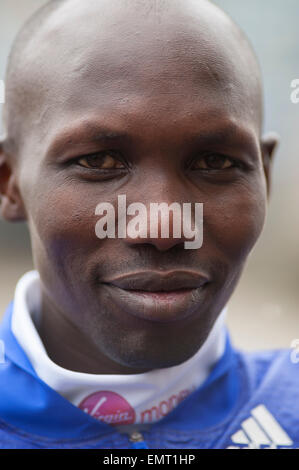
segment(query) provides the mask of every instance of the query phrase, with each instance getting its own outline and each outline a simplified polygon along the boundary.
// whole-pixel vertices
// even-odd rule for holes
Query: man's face
[[[137,31],[124,33],[125,26],[118,25],[119,34],[109,33],[109,23],[103,33],[93,28],[93,18],[82,18],[81,26],[68,24],[59,37],[57,48],[47,49],[48,59],[41,69],[40,97],[32,105],[27,119],[31,127],[26,136],[18,169],[18,183],[27,213],[35,265],[42,277],[44,310],[64,318],[84,335],[104,357],[134,372],[175,365],[191,357],[203,343],[219,313],[228,300],[236,285],[247,257],[260,234],[264,223],[267,192],[259,135],[259,122],[250,102],[246,107],[246,83],[242,83],[237,67],[226,58],[225,47],[209,36],[207,49],[201,47],[201,36],[183,34],[177,42],[171,23],[164,27],[164,39],[157,32],[158,24],[147,22],[140,35]],[[115,206],[116,224],[118,195],[126,195],[127,204],[140,201],[149,209],[150,203],[203,203],[203,246],[199,249],[184,249],[184,239],[167,238],[113,238],[99,239],[95,233],[96,217],[95,208],[101,202],[107,202]],[[126,286],[123,278],[134,273],[140,282],[145,274],[155,277],[172,272],[170,278],[183,271],[195,276],[198,288],[179,293],[176,284],[168,287],[174,294],[130,293],[109,282],[122,277],[122,287]],[[86,23],[96,33],[91,41],[86,28]],[[131,281],[129,289],[140,289],[140,283]],[[151,282],[144,280],[142,289],[150,290]]]

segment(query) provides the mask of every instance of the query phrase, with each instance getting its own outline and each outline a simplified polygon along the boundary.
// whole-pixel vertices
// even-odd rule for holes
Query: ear
[[[5,220],[12,222],[25,221],[26,219],[26,213],[22,198],[17,184],[16,165],[12,158],[4,150],[5,146],[4,141],[0,139],[0,213]]]
[[[267,187],[267,196],[269,200],[271,188],[271,181],[273,158],[276,148],[279,142],[279,136],[275,133],[270,132],[263,136],[261,140],[261,146],[263,166],[264,170]]]

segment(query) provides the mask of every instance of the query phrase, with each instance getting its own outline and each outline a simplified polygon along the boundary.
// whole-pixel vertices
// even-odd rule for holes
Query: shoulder
[[[235,349],[235,353],[239,362],[246,371],[249,376],[256,381],[256,385],[260,385],[265,379],[269,379],[270,381],[274,381],[278,380],[282,382],[285,381],[292,382],[297,385],[299,385],[299,351],[289,348],[275,349],[265,350],[247,351],[239,349]]]
[[[299,448],[299,403],[298,399],[299,381],[299,360],[293,350],[288,348],[252,351],[246,351],[234,348],[236,363],[239,375],[242,379],[242,396],[235,414],[232,418],[228,431],[230,438],[229,447],[236,448],[242,447],[259,448],[266,446],[266,448]]]
[[[299,381],[299,363],[294,354],[294,349],[281,349],[263,350],[251,352],[245,351],[238,351],[237,353],[239,364],[243,374],[245,385],[247,389],[247,400],[243,410],[247,413],[250,410],[253,415],[252,410],[256,410],[263,415],[266,420],[271,420],[276,419],[284,428],[289,430],[289,435],[292,435],[295,440],[299,441],[299,403],[298,399]]]
[[[240,371],[244,378],[251,393],[262,392],[271,395],[272,398],[281,401],[283,396],[283,400],[292,399],[297,395],[299,387],[299,351],[291,348],[276,348],[265,350],[246,351],[238,348],[234,348],[235,354]],[[298,405],[298,415],[299,413],[299,403]]]
[[[0,449],[35,449],[41,447],[37,444],[32,442],[29,436],[22,435],[19,430],[18,430],[6,423],[0,420]]]

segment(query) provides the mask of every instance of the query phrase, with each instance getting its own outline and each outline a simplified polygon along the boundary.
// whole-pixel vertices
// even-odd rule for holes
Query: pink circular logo
[[[99,391],[101,392],[96,392],[84,398],[78,406],[81,409],[95,418],[105,422],[105,423],[113,425],[132,424],[135,422],[135,411],[127,401],[120,395],[114,392],[108,391]]]

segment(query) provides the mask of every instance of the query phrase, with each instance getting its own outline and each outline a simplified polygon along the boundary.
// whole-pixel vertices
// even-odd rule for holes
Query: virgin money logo
[[[120,395],[114,392],[108,391],[100,391],[92,394],[83,399],[78,406],[82,410],[97,419],[111,425],[132,424],[135,422],[135,411],[127,401]]]
[[[172,394],[169,398],[160,402],[160,403],[142,411],[141,414],[141,423],[149,423],[157,421],[164,417],[182,401],[193,392],[197,387],[193,386],[189,389],[185,389],[176,394]]]

